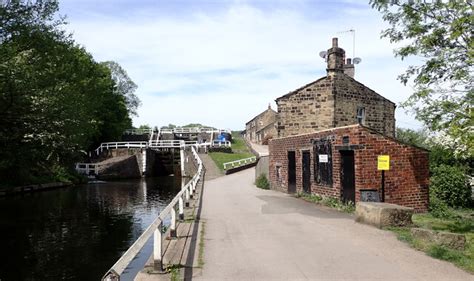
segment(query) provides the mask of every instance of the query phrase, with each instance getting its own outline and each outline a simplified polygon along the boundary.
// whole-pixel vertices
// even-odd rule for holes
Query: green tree
[[[405,73],[398,77],[405,85],[412,79],[416,90],[403,105],[415,112],[417,119],[421,120],[430,130],[444,133],[452,138],[464,152],[458,155],[465,156],[472,156],[474,151],[474,114],[473,110],[474,96],[473,82],[474,42],[474,21],[472,0],[459,1],[455,0],[443,1],[406,1],[370,0],[371,6],[381,12],[385,21],[389,23],[390,27],[382,32],[382,37],[389,38],[391,42],[405,44],[394,51],[395,55],[403,59],[409,56],[418,56],[423,58],[423,64],[409,67]]]
[[[101,141],[118,139],[122,131],[132,125],[124,96],[116,91],[116,85],[109,68],[94,61],[91,55],[73,41],[61,28],[65,22],[54,14],[58,11],[58,1],[11,1],[0,2],[0,58],[0,135],[0,184],[18,184],[40,182],[59,174],[63,175],[81,155],[82,151],[86,150],[93,144]]]
[[[115,83],[114,91],[118,94],[123,96],[125,100],[126,105],[129,112],[134,115],[137,115],[137,109],[141,104],[140,100],[135,94],[136,88],[137,90],[137,85],[132,81],[125,70],[117,63],[113,61],[109,61],[101,63],[110,69],[112,79]]]
[[[417,131],[410,129],[401,128],[397,127],[396,130],[396,138],[402,142],[413,145],[423,148],[428,148],[427,142],[428,136],[429,138],[428,133],[424,130],[419,130]]]
[[[147,125],[149,124],[143,124],[145,125],[140,125],[138,128],[138,129],[143,130],[148,130],[152,129],[151,126]]]

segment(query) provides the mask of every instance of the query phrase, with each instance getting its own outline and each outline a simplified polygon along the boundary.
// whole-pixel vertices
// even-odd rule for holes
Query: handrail
[[[234,168],[244,166],[244,165],[256,162],[256,156],[251,157],[247,158],[246,158],[233,161],[229,162],[223,163],[224,170],[226,170],[228,169],[227,166],[231,166],[231,168]]]
[[[231,147],[232,145],[230,141],[224,141],[214,140],[211,145],[211,146],[216,147],[214,146],[220,147],[222,146],[227,147]]]
[[[107,149],[130,148],[182,148],[191,146],[198,147],[231,147],[231,141],[220,141],[216,140],[211,142],[199,143],[196,141],[172,140],[150,140],[148,141],[140,141],[118,142],[107,142],[101,143],[99,147],[95,149],[96,155],[99,155],[103,150]]]
[[[146,148],[148,143],[147,142],[137,141],[131,141],[129,142],[109,142],[101,143],[101,145],[95,150],[96,154],[97,155],[98,155],[105,149],[109,149],[128,148]]]
[[[182,140],[152,140],[154,141],[150,141],[149,146],[152,147],[157,147],[168,148],[166,147],[173,148],[180,148],[186,145],[186,143]]]
[[[161,129],[160,129],[156,127],[155,128],[157,131],[157,135],[156,140],[160,140],[161,134]]]
[[[172,129],[166,128],[161,128],[161,132],[164,133],[170,133],[168,134],[175,133],[214,133],[229,132],[229,130],[217,129],[212,128],[208,127],[177,127]]]
[[[157,217],[131,246],[107,272],[103,277],[102,280],[112,281],[113,280],[120,280],[120,276],[140,251],[153,233],[153,248],[154,270],[163,271],[163,267],[162,260],[163,256],[162,249],[162,234],[161,230],[163,221],[171,215],[170,236],[176,235],[176,206],[178,206],[180,218],[184,218],[184,209],[183,202],[188,202],[192,197],[198,183],[201,179],[203,172],[203,164],[194,147],[190,147],[195,160],[198,165],[197,173],[192,178],[172,200],[160,213]]]
[[[149,137],[149,141],[150,143],[153,139],[154,135],[154,130],[151,130],[150,139]]]

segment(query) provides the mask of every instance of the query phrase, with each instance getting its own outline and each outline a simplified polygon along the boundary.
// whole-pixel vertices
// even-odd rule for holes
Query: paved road
[[[252,147],[259,155],[260,156],[268,156],[269,154],[269,150],[268,145],[261,145],[251,142],[248,143],[252,146]]]
[[[253,186],[254,169],[250,169],[206,182],[203,197],[202,219],[205,223],[204,246],[204,268],[201,274],[193,279],[202,280],[474,280],[473,276],[446,262],[430,258],[423,253],[412,249],[398,240],[392,233],[354,222],[351,216],[306,202],[283,193],[258,189]]]

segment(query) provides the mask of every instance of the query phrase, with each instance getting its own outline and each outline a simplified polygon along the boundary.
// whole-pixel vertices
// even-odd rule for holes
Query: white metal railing
[[[162,128],[160,129],[161,133],[165,133],[170,134],[174,133],[179,134],[200,133],[214,133],[229,132],[229,130],[216,129],[208,127],[177,127],[172,129],[166,128]]]
[[[128,148],[146,148],[148,143],[148,142],[135,141],[133,142],[111,142],[101,143],[101,145],[95,150],[96,154],[97,155],[98,155],[105,149],[109,149]]]
[[[222,141],[214,140],[211,145],[213,147],[231,147],[232,145],[230,141]]]
[[[154,131],[151,129],[127,129],[124,133],[124,134],[139,135],[150,134]]]
[[[231,147],[232,145],[230,141],[215,141],[211,142],[199,143],[196,141],[172,140],[150,140],[147,142],[140,141],[120,142],[106,142],[101,144],[95,151],[97,156],[105,150],[114,149],[125,148],[129,149],[130,148],[181,148],[192,146],[195,147]]]
[[[160,129],[156,127],[155,128],[155,129],[157,132],[156,140],[159,140],[161,136],[161,129]]]
[[[186,143],[182,140],[153,140],[149,142],[149,147],[154,148],[158,147],[159,148],[179,148],[184,147]]]
[[[154,130],[152,130],[150,135],[149,142],[153,141],[154,134]]]
[[[94,175],[98,175],[99,166],[100,166],[99,164],[95,163],[76,163],[75,168],[76,171],[80,174],[86,175],[90,175],[92,170]]]
[[[224,170],[226,170],[230,168],[235,168],[239,167],[256,162],[256,156],[252,156],[254,157],[251,157],[234,161],[224,163],[223,166],[224,166]]]
[[[198,167],[197,173],[193,177],[182,189],[165,208],[161,211],[157,217],[151,224],[120,258],[107,272],[102,279],[107,281],[120,280],[120,276],[131,262],[141,250],[147,241],[153,236],[153,263],[155,271],[163,272],[163,263],[162,230],[163,222],[169,217],[171,217],[170,234],[171,237],[176,237],[176,225],[177,221],[176,214],[176,207],[177,207],[180,220],[184,220],[184,202],[188,202],[192,197],[200,180],[203,180],[203,164],[194,147],[191,147],[191,150]]]

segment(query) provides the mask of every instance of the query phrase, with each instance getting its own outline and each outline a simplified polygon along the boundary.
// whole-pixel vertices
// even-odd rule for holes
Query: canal
[[[20,196],[0,198],[0,240],[2,244],[0,255],[0,280],[99,280],[121,255],[139,236],[181,188],[181,178],[167,177],[152,178],[76,186]],[[137,261],[144,262],[152,251],[150,242]],[[134,275],[133,268],[128,279]]]

